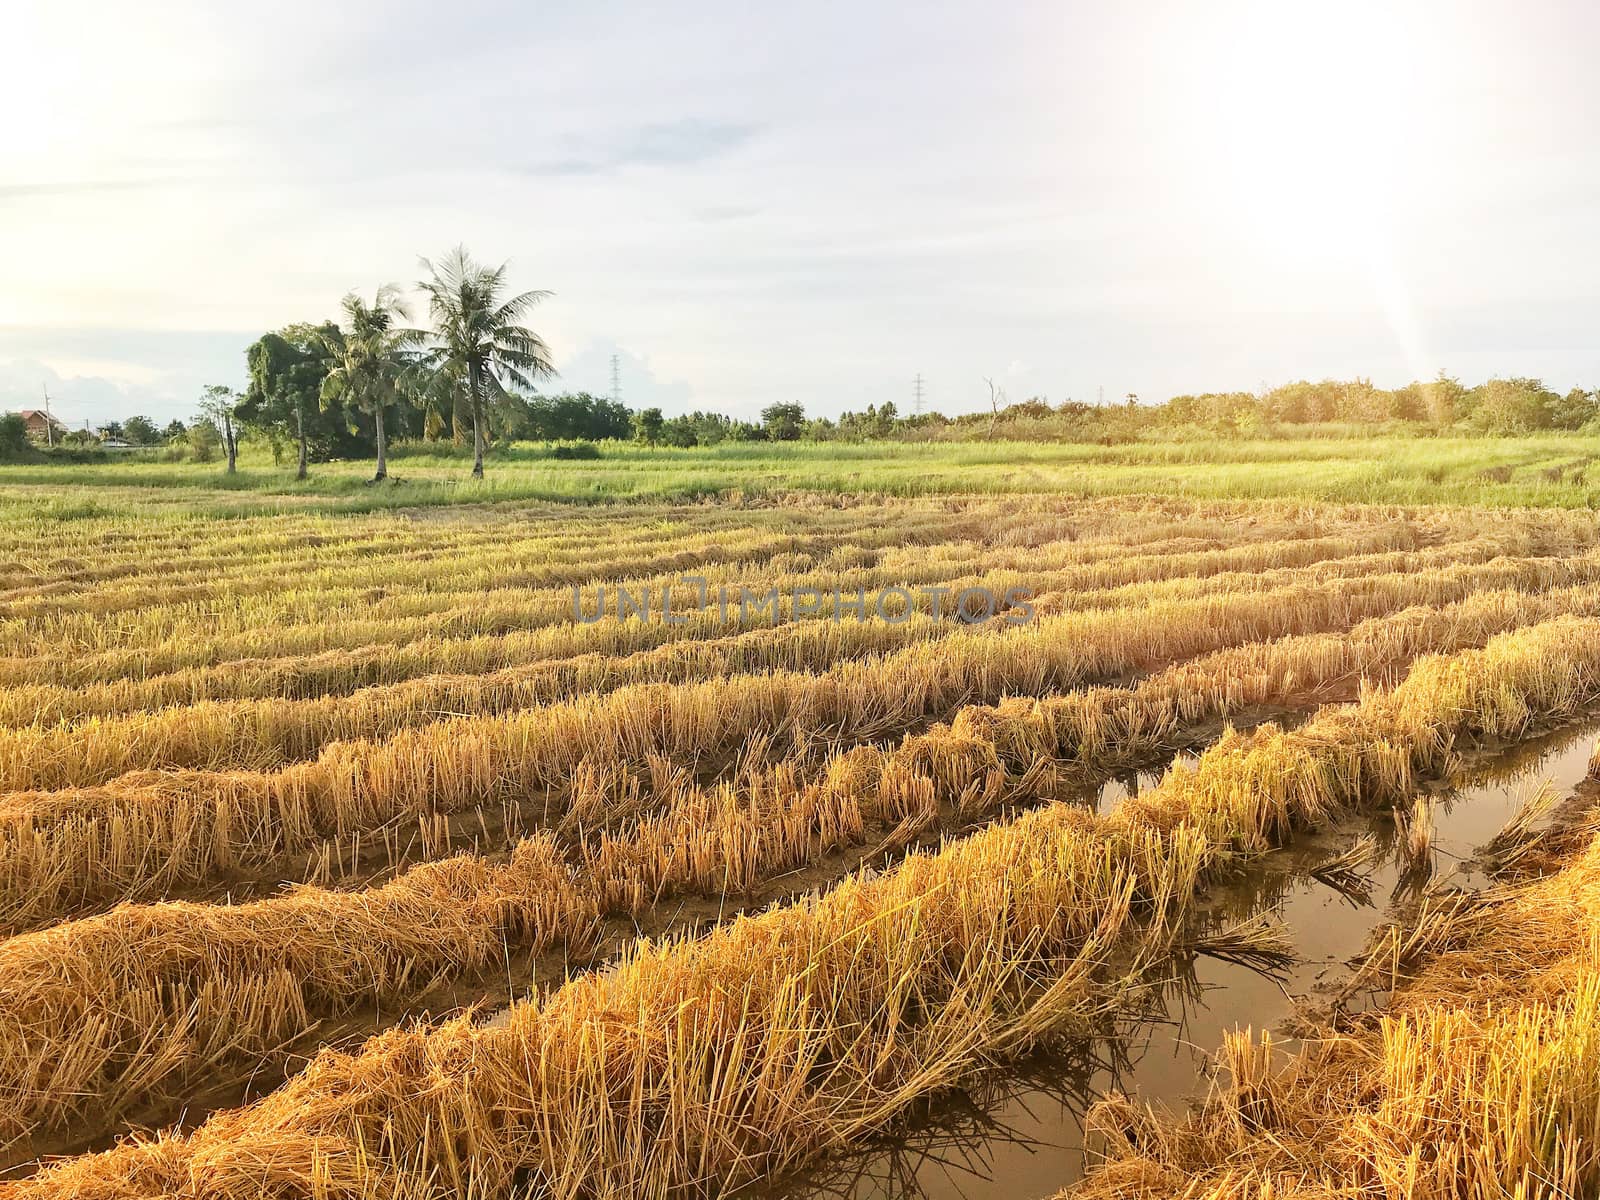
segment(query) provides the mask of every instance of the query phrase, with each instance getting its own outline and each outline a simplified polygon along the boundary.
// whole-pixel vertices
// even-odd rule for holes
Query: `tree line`
[[[987,410],[950,417],[937,412],[903,414],[892,401],[833,418],[808,416],[798,402],[769,405],[755,422],[705,410],[668,417],[655,406],[637,410],[588,393],[541,394],[534,385],[556,374],[547,345],[521,322],[547,292],[508,293],[504,266],[484,267],[458,247],[437,264],[422,259],[428,326],[414,329],[399,289],[383,286],[369,299],[353,293],[343,299],[340,320],[295,324],[264,334],[247,349],[247,388],[206,387],[195,420],[159,428],[142,415],[104,424],[100,433],[135,446],[170,446],[203,462],[222,457],[233,472],[241,435],[265,441],[279,462],[292,451],[300,479],[313,461],[374,456],[376,482],[388,476],[388,448],[393,438],[472,445],[472,475],[482,477],[485,452],[492,444],[531,440],[590,443],[620,441],[684,448],[742,441],[1049,440],[1109,443],[1185,436],[1266,437],[1377,428],[1395,432],[1511,435],[1549,431],[1600,432],[1600,392],[1575,388],[1561,394],[1527,377],[1495,378],[1470,387],[1447,375],[1393,389],[1376,388],[1369,379],[1300,381],[1256,392],[1184,394],[1160,404],[1142,404],[1134,394],[1111,406],[1068,400],[1055,406],[1039,395],[1013,404],[990,383]],[[0,417],[0,455],[13,455],[27,443],[19,416]]]
[[[206,387],[193,423],[174,422],[159,434],[150,420],[140,415],[102,426],[99,446],[112,439],[134,445],[184,446],[198,458],[225,456],[229,473],[235,472],[240,436],[260,436],[272,446],[276,459],[288,445],[295,450],[298,478],[305,478],[311,459],[375,454],[374,483],[387,477],[388,444],[394,435],[436,437],[442,429],[458,440],[470,435],[474,448],[473,475],[481,479],[492,411],[513,404],[539,380],[555,374],[547,344],[522,322],[547,291],[508,292],[505,266],[480,265],[459,245],[437,263],[421,260],[424,276],[416,285],[427,303],[427,325],[415,328],[400,288],[385,284],[369,300],[353,291],[342,300],[340,320],[294,324],[263,335],[246,350],[248,385],[242,394],[220,384]],[[20,415],[10,413],[0,425],[0,454],[27,448],[27,431]]]
[[[555,372],[547,343],[523,323],[531,309],[550,294],[544,291],[507,292],[505,263],[493,268],[478,263],[459,245],[436,264],[423,258],[424,277],[416,283],[427,304],[428,326],[414,329],[401,290],[390,285],[379,288],[370,300],[352,292],[342,300],[340,321],[293,325],[266,334],[247,349],[248,386],[226,412],[212,414],[212,424],[223,424],[231,471],[235,454],[225,425],[233,418],[266,438],[276,451],[287,442],[295,447],[298,478],[305,478],[310,459],[349,452],[352,441],[371,448],[376,460],[374,483],[387,477],[389,440],[395,435],[436,438],[446,431],[457,441],[470,437],[474,449],[472,475],[481,478],[493,411]]]

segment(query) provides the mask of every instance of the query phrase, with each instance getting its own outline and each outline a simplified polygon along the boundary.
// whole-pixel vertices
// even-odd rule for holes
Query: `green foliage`
[[[432,345],[422,363],[430,379],[421,391],[433,400],[451,399],[452,423],[456,418],[456,401],[464,399],[474,434],[474,476],[481,476],[491,408],[511,404],[511,386],[531,391],[537,380],[555,374],[548,346],[539,335],[521,323],[527,312],[551,293],[533,290],[509,296],[505,294],[506,263],[492,269],[476,263],[462,246],[458,246],[437,264],[421,260],[428,276],[417,285],[428,297]]]
[[[1551,429],[1576,430],[1583,429],[1600,418],[1600,392],[1591,392],[1578,388],[1573,388],[1567,394],[1548,402]]]
[[[1187,425],[1224,434],[1236,433],[1252,416],[1274,411],[1251,394],[1242,392],[1177,395],[1153,415],[1168,425]],[[1307,406],[1301,411],[1321,412],[1320,403],[1313,407],[1303,397],[1296,402]],[[1330,419],[1323,417],[1307,417],[1303,419]]]
[[[246,350],[248,384],[237,413],[247,428],[277,448],[297,442],[303,429],[309,460],[322,461],[339,454],[360,455],[370,452],[370,444],[352,433],[352,416],[338,399],[323,400],[323,386],[334,359],[330,348],[339,343],[339,329],[329,321],[321,324],[299,323],[266,333]]]
[[[699,444],[699,435],[694,419],[684,415],[665,420],[659,439],[666,444],[678,448],[689,448]]]
[[[1561,397],[1544,387],[1540,380],[1528,378],[1497,379],[1488,381],[1471,390],[1467,398],[1470,427],[1494,434],[1524,434],[1552,427],[1553,405],[1561,404]]]
[[[791,441],[800,439],[805,423],[805,415],[802,405],[795,403],[778,403],[765,408],[761,414],[762,425],[769,439],[775,441]]]
[[[398,290],[388,285],[379,289],[371,303],[351,292],[341,303],[345,318],[341,326],[324,326],[316,336],[327,361],[319,388],[319,400],[328,405],[344,404],[375,415],[398,398],[402,377],[408,364],[404,353],[411,340],[396,323],[406,315]]]
[[[635,435],[637,439],[650,445],[655,445],[661,438],[664,425],[664,418],[661,408],[652,407],[643,410],[636,414],[634,421]]]
[[[765,426],[720,414],[697,410],[679,419],[693,432],[693,445],[712,446],[727,442],[755,442],[769,440]]]
[[[214,461],[222,448],[222,436],[217,427],[208,420],[199,420],[189,427],[186,433],[189,448],[195,462],[208,463]]]
[[[93,433],[81,430],[66,432],[59,437],[53,447],[43,448],[36,442],[32,443],[34,451],[43,456],[44,460],[53,463],[97,464],[108,461],[108,456]]]
[[[880,408],[869,404],[864,413],[843,412],[832,430],[817,429],[817,433],[849,440],[865,440],[885,438],[893,435],[897,420],[897,411],[891,400]],[[1019,411],[1018,415],[1025,415]]]
[[[135,415],[127,419],[123,424],[123,435],[126,440],[136,445],[145,446],[155,446],[161,439],[161,435],[153,422],[143,415]]]
[[[766,427],[716,413],[697,411],[670,418],[663,418],[660,409],[646,409],[634,416],[636,439],[651,444],[664,444],[675,448],[686,449],[698,446],[713,446],[728,442],[746,442],[768,440]]]
[[[1413,382],[1395,391],[1391,410],[1399,419],[1427,423],[1437,428],[1452,426],[1467,407],[1467,390],[1457,380],[1441,371],[1436,380],[1425,382]]]
[[[559,460],[597,460],[602,457],[600,448],[592,442],[578,442],[571,444],[557,445],[554,449],[552,457]]]
[[[26,457],[31,449],[26,424],[21,415],[17,413],[7,412],[0,416],[0,459],[13,460]]]
[[[503,419],[499,429],[506,437],[537,440],[627,440],[633,433],[632,415],[626,407],[607,398],[593,396],[587,393],[522,396],[508,393],[502,405]]]

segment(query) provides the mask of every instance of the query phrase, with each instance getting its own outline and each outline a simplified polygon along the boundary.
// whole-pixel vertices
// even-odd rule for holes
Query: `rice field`
[[[1171,1033],[1171,1007],[1203,963],[1227,964],[1205,1060],[1153,1087],[1089,1069],[1058,1175],[992,1171],[992,1196],[1578,1196],[1600,1187],[1596,1010],[1600,1003],[1600,780],[1584,778],[1600,708],[1600,519],[1585,506],[1343,504],[1251,496],[813,493],[707,501],[643,495],[595,506],[509,496],[357,511],[120,499],[108,483],[71,514],[13,498],[0,513],[0,1197],[565,1198],[958,1194],[919,1172],[858,1170],[920,1137],[934,1157],[957,1102],[1073,1075],[1072,1060]],[[1492,764],[1554,739],[1585,738],[1577,770],[1500,786]],[[1303,1001],[1261,1029],[1260,987]],[[953,1123],[995,1155],[1003,1135]],[[1306,921],[1288,895],[1328,904]]]

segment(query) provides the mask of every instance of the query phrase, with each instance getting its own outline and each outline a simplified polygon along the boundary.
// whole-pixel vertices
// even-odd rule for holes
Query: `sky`
[[[1532,374],[1559,388],[1600,386],[1600,122],[1600,7],[1571,0],[1363,0],[1317,5],[1279,0],[1152,0],[1134,5],[1031,1],[785,4],[348,0],[249,6],[230,0],[5,0],[0,59],[0,408],[37,407],[48,386],[54,411],[74,424],[142,413],[163,420],[191,415],[204,384],[244,385],[244,348],[266,328],[334,316],[342,294],[417,280],[419,261],[463,242],[479,259],[508,263],[511,284],[555,293],[533,313],[561,373],[547,388],[609,392],[616,353],[625,404],[750,416],[781,400],[827,415],[887,401],[908,409],[919,372],[928,404],[950,413],[987,408],[989,379],[1011,399],[1160,400],[1178,392],[1261,388],[1297,378],[1368,376],[1383,387],[1446,370],[1470,382],[1495,374]]]

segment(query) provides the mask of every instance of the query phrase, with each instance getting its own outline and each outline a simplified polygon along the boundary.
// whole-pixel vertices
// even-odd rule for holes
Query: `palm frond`
[[[554,295],[553,291],[541,289],[528,291],[509,299],[494,310],[490,319],[492,324],[498,327],[510,325],[522,317],[526,311]]]
[[[427,298],[432,328],[425,353],[430,369],[448,377],[456,391],[469,388],[467,379],[479,379],[479,400],[506,397],[506,383],[530,390],[537,379],[556,374],[549,347],[538,334],[518,323],[523,314],[553,293],[536,289],[502,299],[508,264],[490,267],[476,262],[461,244],[437,260],[419,259],[426,276],[417,286]]]

